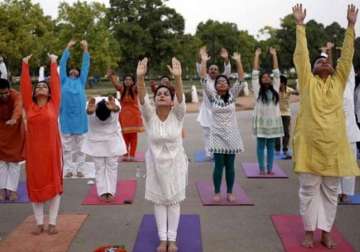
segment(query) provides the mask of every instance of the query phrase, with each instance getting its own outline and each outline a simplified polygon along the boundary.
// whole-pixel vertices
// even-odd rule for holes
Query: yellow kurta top
[[[360,171],[347,139],[343,106],[343,94],[348,76],[351,68],[354,51],[354,30],[350,28],[347,29],[345,36],[342,53],[336,68],[335,73],[324,81],[318,76],[312,74],[305,31],[305,27],[298,25],[296,29],[296,48],[294,54],[294,62],[298,76],[300,92],[300,109],[296,121],[293,143],[294,154],[293,158],[295,172],[302,173],[310,173],[322,176],[360,176]]]

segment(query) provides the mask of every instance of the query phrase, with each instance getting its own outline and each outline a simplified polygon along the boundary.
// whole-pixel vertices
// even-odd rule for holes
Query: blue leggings
[[[261,171],[265,171],[265,146],[267,150],[267,172],[271,172],[272,171],[274,158],[274,153],[276,138],[264,138],[258,137],[257,140],[257,155],[258,163],[260,170]]]

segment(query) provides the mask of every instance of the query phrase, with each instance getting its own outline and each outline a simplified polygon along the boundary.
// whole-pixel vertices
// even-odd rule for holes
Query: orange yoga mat
[[[8,252],[12,251],[21,252],[67,252],[72,241],[88,216],[87,214],[63,214],[58,216],[57,227],[59,233],[55,235],[49,235],[45,232],[37,236],[30,233],[34,230],[36,225],[34,216],[29,216],[8,235],[4,241],[0,241],[0,252]],[[45,219],[47,221],[47,215]]]

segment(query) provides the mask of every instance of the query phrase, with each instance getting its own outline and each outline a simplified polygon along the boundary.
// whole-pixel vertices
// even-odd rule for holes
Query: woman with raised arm
[[[123,78],[123,84],[118,83],[117,78],[114,72],[110,71],[108,75],[112,83],[116,90],[120,92],[121,96],[120,97],[121,110],[119,114],[119,120],[121,127],[123,138],[125,142],[127,150],[127,157],[124,157],[124,160],[134,161],[137,147],[138,133],[143,132],[144,130],[139,104],[137,87],[135,79],[132,75],[125,75]]]
[[[235,104],[236,99],[240,92],[245,86],[242,82],[244,78],[244,73],[241,61],[241,57],[239,53],[235,53],[232,57],[235,61],[240,82],[237,80],[232,87],[227,76],[223,75],[219,75],[215,78],[214,87],[209,87],[206,72],[206,65],[209,58],[207,52],[203,50],[201,53],[201,58],[200,75],[203,88],[211,104],[212,122],[210,129],[210,133],[209,152],[214,155],[214,161],[215,165],[213,173],[214,193],[213,201],[217,202],[221,200],[220,193],[223,169],[225,167],[227,190],[227,200],[231,202],[235,201],[232,191],[235,178],[235,171],[234,166],[236,154],[243,151],[244,149],[243,143],[236,117]]]
[[[354,52],[354,28],[359,10],[353,5],[348,6],[347,14],[348,26],[345,35],[342,52],[335,70],[329,62],[327,58],[319,57],[311,69],[304,22],[306,10],[299,4],[293,7],[293,14],[296,21],[296,46],[293,58],[299,81],[299,89],[301,97],[300,107],[296,122],[293,141],[294,153],[294,171],[299,174],[300,187],[299,191],[300,203],[300,213],[303,219],[305,235],[302,245],[307,248],[314,248],[314,232],[317,228],[322,230],[321,243],[328,248],[334,248],[336,245],[330,234],[336,216],[339,182],[340,177],[349,176],[359,176],[360,172],[346,135],[345,118],[343,106],[343,94],[352,64]]]
[[[275,144],[276,139],[284,135],[279,103],[280,73],[278,66],[277,53],[274,48],[270,48],[269,51],[273,60],[273,80],[270,72],[259,72],[259,59],[261,52],[261,48],[256,48],[252,74],[252,85],[254,96],[256,99],[256,104],[252,121],[253,132],[257,139],[257,156],[260,175],[271,175],[275,174],[272,172],[274,156]],[[265,147],[267,151],[267,155],[266,167],[265,165]]]
[[[186,110],[185,101],[181,76],[182,71],[180,62],[175,58],[172,59],[172,67],[168,66],[171,73],[175,78],[175,95],[168,86],[160,85],[155,89],[154,103],[151,102],[146,92],[144,77],[147,70],[147,58],[144,59],[138,63],[137,72],[138,90],[142,113],[149,144],[145,158],[147,174],[146,175],[145,198],[154,203],[154,209],[160,242],[156,252],[177,252],[176,240],[180,214],[180,202],[185,199],[185,192],[187,183],[188,165],[188,160],[183,147],[182,134],[183,123]]]
[[[50,83],[43,81],[36,83],[33,89],[28,64],[31,55],[24,58],[22,64],[22,70],[20,84],[20,88],[27,120],[26,135],[26,178],[28,194],[33,207],[34,214],[37,226],[33,233],[34,235],[38,235],[44,231],[44,208],[45,202],[49,202],[49,224],[47,232],[51,234],[57,234],[56,224],[60,202],[60,196],[63,192],[63,181],[62,177],[63,167],[61,142],[60,138],[58,120],[59,114],[61,93],[59,76],[57,70],[57,56],[50,54],[51,68],[51,72]]]

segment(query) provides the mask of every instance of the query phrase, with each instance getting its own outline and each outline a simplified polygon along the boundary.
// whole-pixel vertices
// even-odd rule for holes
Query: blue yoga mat
[[[202,245],[200,224],[200,220],[199,215],[181,215],[180,220],[178,231],[177,240],[178,252],[203,252]],[[136,241],[134,247],[133,252],[149,252],[156,251],[157,246],[159,245],[159,239],[154,215],[144,215],[138,233]]]

